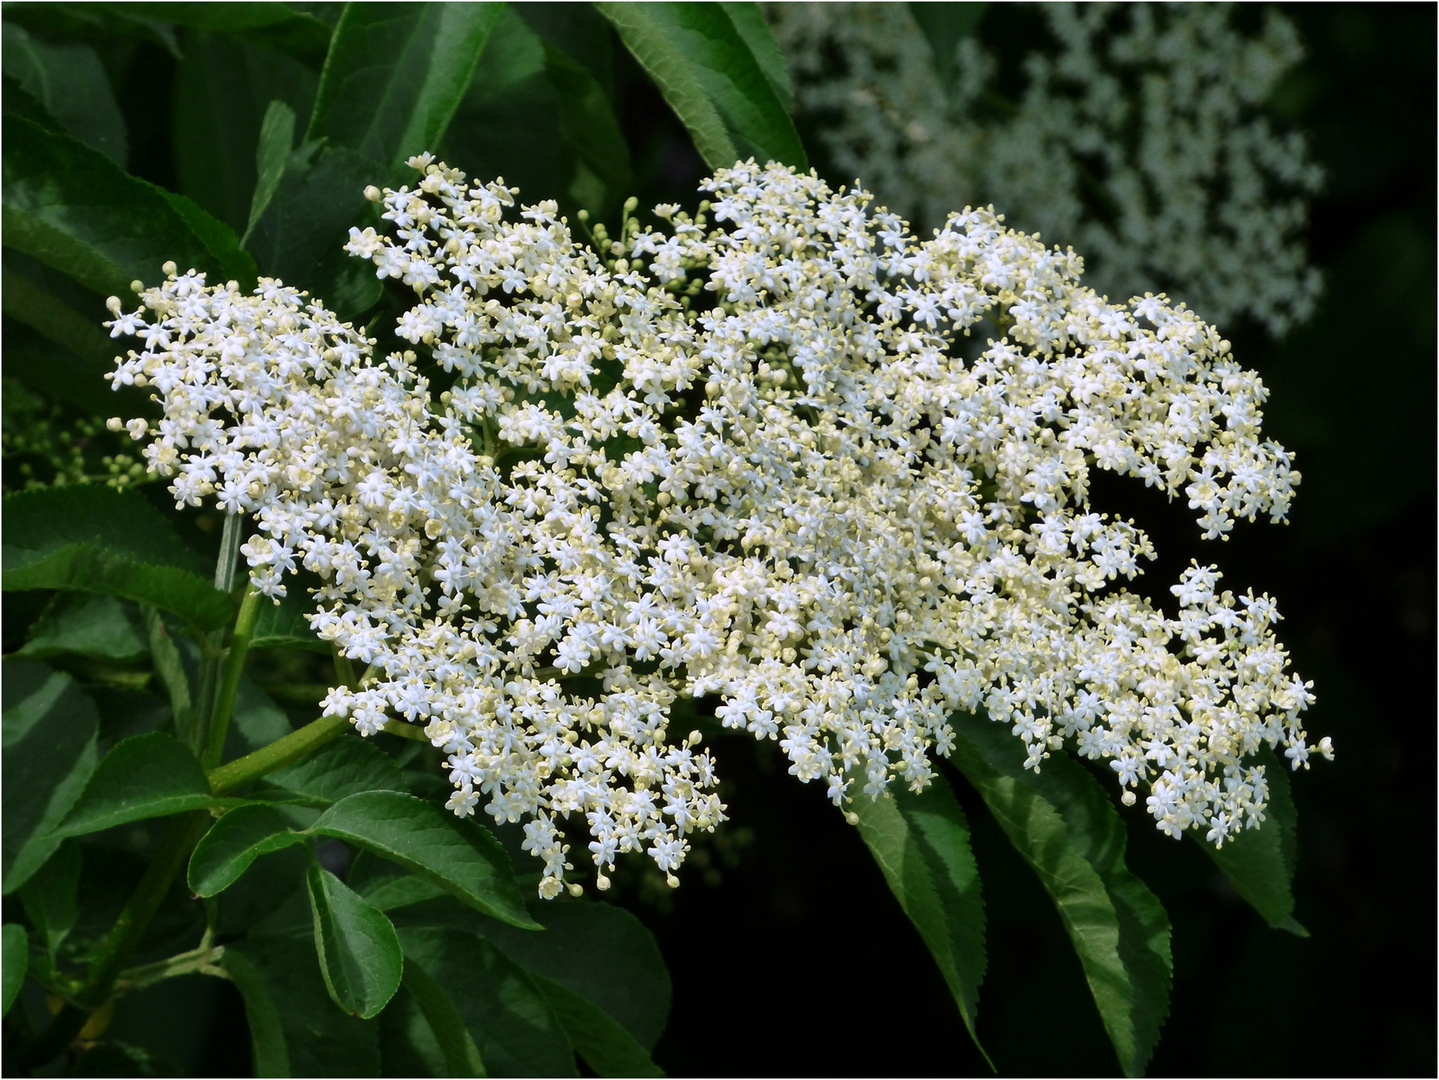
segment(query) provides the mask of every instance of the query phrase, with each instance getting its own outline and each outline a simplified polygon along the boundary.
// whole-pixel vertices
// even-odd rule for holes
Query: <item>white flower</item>
[[[411,350],[376,359],[371,342],[300,293],[265,279],[251,297],[177,272],[143,295],[145,321],[169,338],[117,362],[115,380],[154,384],[165,418],[134,432],[181,502],[207,498],[256,516],[259,532],[245,547],[255,586],[279,596],[297,561],[321,576],[311,626],[372,673],[364,687],[333,690],[324,707],[370,735],[395,716],[420,724],[449,760],[453,812],[524,823],[525,847],[544,863],[540,895],[558,896],[571,870],[564,828],[586,828],[599,883],[620,853],[644,850],[675,885],[691,832],[723,821],[713,761],[693,737],[671,738],[667,712],[677,696],[719,695],[721,723],[779,741],[797,777],[824,781],[831,799],[879,796],[895,778],[920,791],[933,776],[927,753],[953,749],[949,715],[984,703],[1016,733],[1015,760],[1036,769],[1070,738],[1084,757],[1108,759],[1126,789],[1161,772],[1148,806],[1166,833],[1208,825],[1216,842],[1261,820],[1266,788],[1242,763],[1263,744],[1307,754],[1299,716],[1312,699],[1272,634],[1277,614],[1268,598],[1217,593],[1218,571],[1193,566],[1173,589],[1182,607],[1172,620],[1127,587],[1154,552],[1142,530],[1089,509],[1089,470],[1104,467],[1190,497],[1208,534],[1221,536],[1236,517],[1284,517],[1297,477],[1281,449],[1260,439],[1261,383],[1234,363],[1216,330],[1157,295],[1114,307],[1080,284],[1078,259],[1006,229],[990,210],[964,210],[922,244],[858,189],[836,194],[815,177],[749,162],[708,181],[720,226],[665,208],[666,233],[630,223],[604,258],[578,244],[548,203],[505,219],[514,193],[425,159],[419,189],[381,192],[395,233],[351,242],[384,275],[405,264],[417,301],[398,328],[449,368],[433,386]],[[677,239],[687,284],[670,285]]]

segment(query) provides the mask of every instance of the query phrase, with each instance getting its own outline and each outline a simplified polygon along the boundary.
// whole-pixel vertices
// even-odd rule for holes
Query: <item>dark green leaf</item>
[[[347,877],[348,882],[370,902],[385,912],[442,897],[449,897],[448,893],[432,880],[408,873],[385,860],[373,856],[366,852],[362,852],[351,865]]]
[[[3,222],[5,244],[39,259],[101,294],[128,295],[133,279],[153,284],[163,279],[162,264],[172,259],[183,269],[204,270],[217,279],[253,277],[254,268],[225,227],[195,207],[176,203],[161,189],[127,174],[102,154],[75,139],[49,132],[18,116],[4,116]]]
[[[849,804],[859,819],[859,830],[906,915],[911,919],[936,961],[973,1040],[984,1054],[975,1030],[979,988],[985,972],[985,920],[978,869],[970,846],[968,823],[945,778],[941,774],[919,795],[897,785],[878,802],[860,794]]]
[[[314,924],[315,942],[325,983],[333,1000],[347,1011],[367,1020],[381,1011],[399,987],[403,969],[403,958],[395,929],[385,915],[344,884],[335,875],[316,864],[311,866],[307,879]]]
[[[103,65],[95,50],[85,44],[53,44],[37,38],[22,27],[7,20],[3,28],[3,65],[6,75],[12,77],[54,117],[71,136],[101,152],[122,168],[126,165],[127,145],[125,126]]]
[[[28,968],[28,939],[24,927],[19,924],[5,924],[0,930],[0,1015],[7,1014],[22,988]]]
[[[442,927],[402,927],[398,931],[407,966],[414,964],[445,990],[472,1036],[487,1069],[494,1075],[575,1076],[576,1071],[570,1044],[547,999],[527,974],[487,941],[471,933]]]
[[[56,588],[105,593],[149,603],[182,616],[201,629],[216,629],[229,621],[233,608],[231,598],[215,589],[198,556],[185,547],[167,519],[140,496],[93,484],[15,492],[4,497],[5,533],[0,578],[4,589]]]
[[[375,212],[362,193],[367,185],[385,182],[385,169],[367,157],[345,147],[307,141],[291,154],[276,194],[251,235],[248,247],[268,273],[324,299],[327,307],[348,318],[371,306],[379,297],[382,289],[372,264],[346,255],[344,248],[349,228],[365,224],[365,215]]]
[[[78,798],[96,766],[97,711],[71,677],[28,659],[5,659],[0,687],[3,691],[3,752],[0,756],[0,803],[3,807],[3,893],[7,895],[20,887],[49,860],[62,841],[53,831]]]
[[[52,958],[58,948],[75,924],[78,913],[77,898],[82,862],[81,848],[75,841],[66,840],[44,865],[20,890],[20,897],[26,913]]]
[[[1076,951],[1123,1071],[1130,1076],[1142,1073],[1158,1039],[1168,1009],[1172,970],[1169,920],[1159,900],[1124,864],[1125,829],[1100,783],[1081,766],[1058,752],[1044,762],[1040,773],[1022,768],[1023,749],[1005,727],[978,716],[955,716],[956,747],[950,758],[980,794],[1019,853],[1029,862],[1054,901]]]
[[[556,982],[532,974],[532,980],[545,996],[574,1048],[598,1075],[658,1077],[666,1075],[654,1063],[649,1053],[626,1028],[598,1006]]]
[[[252,633],[250,648],[294,648],[331,654],[331,646],[314,635],[305,616],[310,607],[308,600],[293,587],[278,604],[261,603]]]
[[[168,734],[154,732],[129,738],[116,745],[100,762],[75,805],[61,822],[58,831],[67,836],[88,834],[129,822],[204,808],[216,804],[203,770],[192,752]]]
[[[60,380],[47,380],[40,387],[100,415],[118,410],[123,398],[108,386],[106,374],[114,369],[115,356],[120,349],[101,327],[105,313],[99,310],[92,319],[39,282],[15,270],[12,264],[15,253],[7,249],[3,276],[3,299],[5,315],[33,328],[50,341],[67,349],[78,362],[63,365],[68,369]],[[41,359],[32,352],[29,364],[12,355],[7,371],[13,366],[27,381],[33,382],[30,369]],[[67,378],[79,385],[66,388],[63,378]],[[32,266],[43,272],[42,264],[29,260]],[[45,364],[55,363],[53,359],[46,357]]]
[[[263,976],[243,953],[232,947],[227,948],[221,962],[242,996],[251,1037],[254,1076],[259,1077],[286,1077],[292,1075],[280,1011]]]
[[[307,116],[313,105],[319,75],[294,59],[230,36],[203,30],[189,30],[185,35],[185,54],[176,71],[172,131],[172,149],[181,190],[237,231],[245,231],[257,184],[257,151],[265,114],[271,102],[280,99],[299,116]]]
[[[337,145],[346,146],[386,166],[397,166],[410,156],[437,146],[473,75],[482,49],[504,5],[495,3],[435,4],[349,3],[334,33],[306,140],[326,138]]]
[[[1295,864],[1297,818],[1285,765],[1271,751],[1260,754],[1269,786],[1269,799],[1265,822],[1258,828],[1249,828],[1229,840],[1219,850],[1203,838],[1202,832],[1191,831],[1190,835],[1225,874],[1240,895],[1273,927],[1289,929],[1294,905],[1292,886]]]
[[[771,160],[806,169],[807,159],[785,104],[766,72],[773,69],[773,58],[767,47],[758,59],[745,37],[757,33],[749,16],[741,15],[746,29],[743,35],[724,5],[675,2],[637,3],[605,3],[595,5],[616,27],[624,44],[645,68],[690,133],[702,157],[713,168],[731,167],[738,160],[752,156],[762,163]]]
[[[247,239],[277,191],[293,146],[296,117],[294,111],[282,101],[274,100],[269,103],[262,123],[256,153],[257,180],[250,207],[247,224],[243,240]]]
[[[487,1075],[480,1053],[459,1012],[439,984],[417,962],[405,962],[403,981],[419,1006],[444,1058],[444,1076],[483,1077]]]
[[[153,660],[155,673],[169,695],[176,737],[186,745],[195,747],[199,736],[195,730],[190,684],[179,649],[169,631],[159,610],[147,603],[141,608],[145,619],[149,647]]]
[[[946,89],[956,72],[956,48],[960,40],[974,32],[984,17],[988,4],[980,2],[943,2],[919,3],[911,2],[909,11],[930,45],[936,68]]]
[[[152,3],[127,3],[126,11],[192,28],[213,31],[256,43],[290,56],[316,69],[323,64],[330,40],[330,28],[314,16],[282,3],[209,2],[205,3]]]
[[[20,654],[37,658],[71,654],[124,663],[141,659],[149,653],[146,628],[136,605],[109,595],[78,593],[57,593],[30,630]]]
[[[247,936],[241,945],[226,946],[227,961],[231,952],[239,952],[250,964],[279,1014],[279,1023],[289,1060],[289,1075],[300,1077],[338,1077],[379,1076],[380,1060],[376,1026],[352,1016],[335,1005],[326,989],[313,946],[311,929],[307,926],[303,933],[268,936]],[[254,1016],[247,993],[247,1016]]]
[[[644,1049],[652,1048],[665,1027],[671,996],[670,979],[657,945],[645,926],[630,912],[601,902],[578,903],[555,901],[538,908],[546,926],[542,933],[526,933],[488,920],[480,924],[482,933],[528,972],[549,979],[603,1009],[629,1031]]]
[[[504,850],[491,833],[473,821],[459,819],[438,806],[399,792],[372,791],[348,796],[332,806],[311,826],[310,833],[341,838],[432,880],[470,906],[518,927],[539,928],[527,914]]]
[[[234,708],[227,736],[224,760],[232,760],[257,750],[291,733],[293,728],[285,711],[259,686],[247,676],[241,676]]]
[[[759,3],[725,0],[719,4],[729,16],[739,34],[743,39],[786,111],[793,110],[793,90],[786,62],[779,44],[765,19],[762,7]]]
[[[631,166],[628,147],[608,96],[590,71],[549,42],[545,42],[546,76],[555,90],[560,133],[562,139],[603,186],[598,200],[612,199],[627,188],[631,181]],[[588,203],[594,201],[594,195],[587,199],[572,186],[570,194],[578,201]]]
[[[192,892],[203,897],[215,896],[234,883],[259,856],[281,850],[303,841],[303,836],[290,830],[287,820],[272,807],[263,805],[237,807],[223,815],[199,841],[189,861],[187,881]]]
[[[400,769],[389,755],[361,737],[348,733],[340,736],[295,763],[267,775],[264,779],[267,784],[279,788],[312,804],[323,807],[360,792],[379,791],[404,792],[406,788]]]

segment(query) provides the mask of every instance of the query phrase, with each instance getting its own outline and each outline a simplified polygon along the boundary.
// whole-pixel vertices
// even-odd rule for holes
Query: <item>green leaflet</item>
[[[1294,930],[1292,882],[1295,870],[1297,816],[1290,788],[1287,765],[1272,752],[1265,750],[1257,758],[1265,765],[1270,794],[1265,823],[1257,829],[1249,828],[1217,849],[1196,830],[1189,834],[1229,879],[1239,894],[1273,927]]]
[[[628,911],[605,903],[552,901],[539,908],[546,925],[541,933],[527,933],[487,920],[476,924],[481,933],[532,975],[549,980],[599,1007],[628,1031],[643,1050],[652,1049],[664,1028],[671,1001],[670,978],[655,940],[639,920]]]
[[[985,972],[985,918],[978,871],[970,845],[968,822],[943,775],[936,775],[928,788],[917,795],[896,783],[886,796],[876,801],[861,793],[849,805],[859,819],[859,830],[906,915],[910,918],[935,959],[972,1038],[983,1055],[975,1027],[979,988]]]
[[[520,928],[539,928],[526,911],[503,848],[493,835],[475,822],[459,819],[439,806],[400,792],[370,791],[348,796],[333,805],[307,831],[348,841],[438,883],[469,906]]]
[[[758,29],[749,15],[740,14],[741,32],[726,5],[662,2],[641,4],[605,2],[594,6],[613,23],[623,42],[649,74],[690,133],[701,156],[711,168],[730,168],[736,161],[752,156],[762,163],[771,160],[807,169],[807,158],[785,104],[771,77],[777,77],[772,50],[766,47],[758,55],[749,41],[760,38]]]
[[[245,231],[241,239],[242,246],[246,241],[277,191],[293,146],[296,117],[294,111],[282,101],[272,100],[267,107],[262,123],[256,153],[256,167],[257,177]]]
[[[393,926],[384,914],[319,865],[311,865],[307,877],[316,946],[325,983],[332,999],[347,1011],[367,1020],[380,1012],[399,988],[404,960]]]
[[[435,4],[351,3],[346,6],[330,45],[305,140],[325,139],[354,150],[387,168],[399,165],[412,155],[436,147],[472,78],[482,49],[503,7],[497,3]]]
[[[276,2],[262,4],[235,2],[185,3],[142,3],[126,4],[128,12],[188,27],[222,33],[261,45],[294,58],[317,70],[324,61],[331,37],[330,27],[313,15]]]
[[[1044,762],[1040,774],[1023,768],[1020,746],[1004,727],[985,718],[959,714],[953,718],[957,744],[950,758],[983,798],[1011,842],[1032,867],[1055,903],[1077,953],[1121,1067],[1127,1075],[1140,1075],[1153,1051],[1169,1007],[1172,966],[1169,919],[1158,899],[1124,864],[1125,828],[1099,782],[1077,763],[1057,752]]]
[[[134,604],[110,595],[62,592],[55,595],[40,617],[32,626],[20,654],[43,659],[67,653],[123,663],[140,660],[148,654],[149,646],[144,618]]]
[[[259,1048],[263,1039],[264,1058],[257,1049],[257,1073],[266,1061],[277,1075],[348,1078],[381,1074],[377,1027],[341,1010],[329,996],[312,944],[312,932],[308,927],[302,932],[246,937],[241,944],[226,947],[225,966],[233,973],[248,963],[250,976],[236,982],[244,997],[253,1041]],[[238,964],[231,958],[234,953],[243,958]]]
[[[291,1075],[289,1055],[280,1012],[263,975],[243,953],[232,947],[227,948],[221,962],[240,992],[244,1003],[251,1040],[254,1074],[258,1077],[286,1077]]]
[[[266,775],[263,779],[265,784],[282,789],[286,794],[297,797],[312,805],[326,807],[348,796],[362,792],[377,791],[402,792],[406,790],[401,772],[394,759],[374,745],[358,736],[345,733],[293,764]]]
[[[3,832],[3,893],[7,895],[19,888],[49,860],[62,841],[54,829],[77,800],[95,768],[98,715],[90,699],[81,692],[71,677],[31,660],[11,658],[3,663],[3,752],[0,756],[0,803]]]
[[[207,808],[218,803],[194,754],[174,738],[160,731],[123,739],[101,761],[75,804],[56,830],[64,836],[84,835],[133,821]]]
[[[200,559],[182,543],[170,522],[138,493],[124,493],[94,484],[16,492],[6,496],[2,504],[7,526],[0,562],[0,584],[5,589],[58,588],[110,594],[148,603],[175,612],[202,630],[216,629],[225,624],[232,614],[232,599],[215,589]]]
[[[202,897],[214,896],[233,884],[258,857],[303,842],[303,834],[291,831],[287,820],[273,807],[265,804],[239,807],[223,815],[200,840],[190,858],[186,880],[192,891]]]
[[[531,979],[545,996],[574,1048],[599,1076],[634,1076],[657,1077],[666,1075],[654,1063],[649,1053],[628,1030],[603,1009],[557,982],[532,974]]]
[[[278,604],[270,603],[262,604],[257,613],[251,637],[250,650],[265,648],[298,648],[330,654],[332,650],[328,643],[320,641],[311,630],[305,617],[310,605],[297,588],[291,588]]]
[[[255,268],[228,228],[195,206],[126,173],[98,151],[70,137],[50,132],[20,116],[6,115],[3,120],[4,154],[3,217],[5,244],[63,272],[98,293],[128,296],[133,279],[154,284],[163,277],[162,264],[173,260],[183,269],[207,270],[215,279],[253,280]]]
[[[28,968],[28,938],[23,925],[11,923],[0,928],[0,1015],[7,1014],[22,988]]]
[[[531,978],[491,943],[473,933],[449,927],[408,926],[397,929],[407,966],[415,965],[447,992],[448,1000],[467,1028],[487,1069],[495,1075],[577,1076],[570,1043],[548,1000]]]
[[[452,1076],[483,1077],[487,1075],[479,1050],[462,1017],[442,986],[416,962],[406,962],[404,966],[403,983],[413,996],[431,1030],[444,1058],[444,1074]]]
[[[82,863],[81,848],[75,841],[65,841],[39,871],[35,873],[19,892],[25,911],[51,958],[75,924],[78,914],[78,889]]]
[[[127,141],[125,125],[102,62],[94,49],[85,44],[52,44],[36,37],[20,26],[6,19],[3,29],[3,65],[6,75],[14,78],[70,135],[103,154],[121,168],[126,167]]]

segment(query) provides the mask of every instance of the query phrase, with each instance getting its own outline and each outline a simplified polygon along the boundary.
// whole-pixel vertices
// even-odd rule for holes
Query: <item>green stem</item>
[[[226,657],[223,676],[208,727],[207,742],[201,763],[207,768],[214,768],[222,758],[225,740],[248,650],[262,595],[253,586],[247,591],[238,614]]]
[[[405,721],[397,720],[387,720],[382,728],[385,732],[402,738],[429,743],[429,738],[425,735],[422,727]]]
[[[213,794],[221,795],[299,758],[343,733],[350,724],[345,717],[331,716],[321,718],[250,754],[210,770],[208,774]]]
[[[119,974],[115,984],[117,992],[139,989],[163,979],[191,973],[210,974],[228,978],[227,973],[217,965],[225,951],[225,947],[211,945],[208,940],[195,949],[156,962],[127,969]]]
[[[201,638],[202,654],[197,693],[194,699],[194,716],[191,747],[198,757],[204,755],[208,750],[210,724],[215,711],[221,672],[225,662],[225,646],[226,630],[222,628]],[[236,587],[240,549],[244,539],[247,518],[237,514],[227,514],[224,520],[220,550],[214,577],[214,586],[221,592],[232,595]]]

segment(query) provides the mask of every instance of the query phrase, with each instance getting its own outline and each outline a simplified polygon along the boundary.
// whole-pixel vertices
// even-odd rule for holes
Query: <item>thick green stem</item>
[[[350,724],[345,717],[331,716],[321,718],[250,754],[210,770],[208,774],[212,791],[217,795],[221,795],[265,774],[294,761],[341,734]]]
[[[224,672],[209,724],[207,740],[202,763],[207,769],[218,765],[223,754],[226,735],[247,653],[262,596],[254,587],[247,590],[238,615],[225,661]]]

